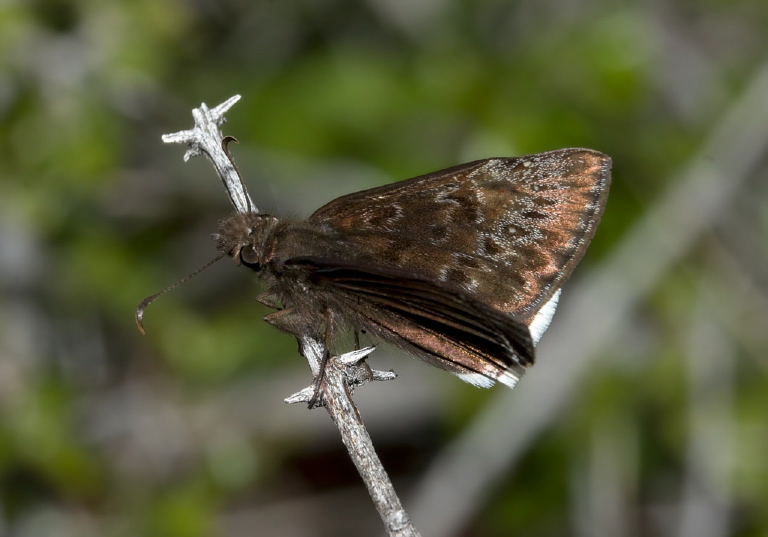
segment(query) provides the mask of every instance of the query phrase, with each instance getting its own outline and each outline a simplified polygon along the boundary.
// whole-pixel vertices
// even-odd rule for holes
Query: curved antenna
[[[229,150],[228,146],[230,142],[234,142],[239,145],[239,141],[233,136],[227,136],[224,137],[221,143],[222,148],[226,156],[234,169],[235,174],[239,181],[239,186],[240,192],[237,193],[241,196],[233,196],[233,192],[228,192],[232,200],[238,197],[245,198],[247,213],[253,212],[252,203],[245,186],[238,168]],[[235,188],[237,186],[228,183],[224,185],[228,191]]]
[[[143,299],[140,303],[135,314],[135,318],[137,326],[142,335],[146,334],[143,325],[143,314],[145,309],[158,298],[182,284],[188,281],[220,260],[225,257],[228,253],[222,253],[204,265],[183,278],[160,291]]]

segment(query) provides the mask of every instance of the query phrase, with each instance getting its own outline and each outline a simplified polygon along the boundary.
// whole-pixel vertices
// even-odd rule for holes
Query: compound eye
[[[258,253],[252,245],[248,245],[243,247],[240,251],[240,259],[243,264],[255,270],[259,270],[260,266],[260,261]]]

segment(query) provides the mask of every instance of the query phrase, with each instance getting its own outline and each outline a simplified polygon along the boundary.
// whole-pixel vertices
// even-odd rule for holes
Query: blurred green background
[[[285,405],[282,399],[310,383],[310,372],[292,340],[260,321],[267,311],[253,300],[260,288],[251,275],[223,262],[152,305],[145,314],[146,338],[139,335],[132,319],[137,302],[202,265],[216,254],[209,234],[231,209],[217,178],[204,158],[182,163],[183,147],[162,145],[160,135],[192,127],[191,108],[242,94],[223,130],[241,141],[231,149],[261,211],[300,217],[339,195],[480,158],[518,155],[571,146],[593,147],[614,157],[614,181],[606,214],[587,256],[561,298],[561,309],[539,349],[539,363],[516,390],[479,390],[382,346],[371,358],[372,366],[399,372],[397,381],[367,387],[356,394],[363,417],[417,527],[425,536],[766,536],[768,531],[768,7],[763,0],[655,1],[279,0],[5,0],[0,9],[0,534],[16,537],[78,536],[325,536],[382,534],[382,525],[325,412]]]

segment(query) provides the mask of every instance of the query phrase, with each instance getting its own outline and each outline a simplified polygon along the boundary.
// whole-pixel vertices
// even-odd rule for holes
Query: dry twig
[[[372,381],[392,380],[396,375],[391,372],[372,370],[363,361],[375,348],[370,347],[333,357],[329,360],[318,388],[319,392],[315,398],[315,383],[289,397],[284,401],[292,403],[317,401],[317,406],[324,406],[339,430],[344,444],[365,483],[390,536],[397,537],[415,537],[419,535],[405,512],[388,476],[375,452],[373,445],[351,396],[353,389]],[[192,112],[196,123],[193,129],[166,135],[162,138],[165,143],[184,143],[190,146],[183,160],[203,154],[211,161],[224,184],[231,201],[236,210],[241,213],[257,211],[246,190],[238,171],[226,149],[226,140],[218,128],[225,120],[224,114],[241,98],[237,95],[212,109],[203,104]],[[303,356],[307,358],[314,377],[318,377],[326,349],[321,342],[306,337],[299,340]]]

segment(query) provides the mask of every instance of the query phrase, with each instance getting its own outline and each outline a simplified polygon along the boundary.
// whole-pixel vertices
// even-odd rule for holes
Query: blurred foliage
[[[148,337],[139,337],[131,316],[140,299],[199,267],[215,254],[209,235],[230,209],[216,177],[202,158],[183,165],[181,147],[162,145],[159,135],[191,127],[190,109],[204,101],[212,106],[239,92],[244,98],[230,113],[225,132],[241,140],[234,152],[258,206],[283,215],[302,215],[341,194],[480,158],[531,153],[567,146],[593,147],[613,156],[615,175],[607,213],[578,277],[610,252],[665,191],[768,57],[768,6],[760,0],[665,2],[448,0],[427,1],[6,0],[0,7],[0,534],[23,537],[59,536],[356,535],[380,533],[380,524],[325,415],[284,405],[281,399],[310,381],[294,342],[259,320],[267,311],[250,299],[258,291],[248,274],[221,263],[152,306],[145,317]],[[690,501],[720,506],[722,535],[749,537],[768,534],[767,390],[768,182],[762,165],[728,207],[646,298],[586,378],[567,412],[530,448],[517,471],[506,476],[461,535],[596,535],[595,526],[613,535],[676,535]],[[368,422],[400,491],[417,481],[432,456],[474,418],[492,392],[475,390],[446,375],[398,359],[399,381],[379,389],[377,415]],[[696,452],[690,448],[696,412],[710,412],[725,429],[718,486],[696,490]],[[620,484],[613,518],[601,527],[601,477]],[[697,391],[695,356],[716,351],[723,362]],[[414,403],[411,412],[386,413],[393,399]],[[406,381],[421,372],[433,390]],[[423,389],[434,401],[418,411]]]

